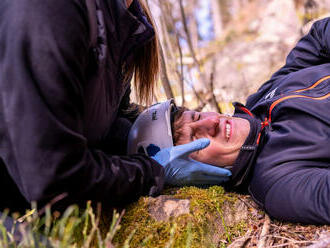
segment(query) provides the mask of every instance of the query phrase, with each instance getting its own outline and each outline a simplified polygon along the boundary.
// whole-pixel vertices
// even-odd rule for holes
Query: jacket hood
[[[258,119],[254,117],[252,113],[242,104],[237,102],[233,104],[235,108],[234,117],[244,118],[249,121],[250,125],[250,131],[248,136],[245,141],[233,166],[231,170],[232,172],[232,178],[228,183],[228,187],[237,189],[244,188],[250,177],[252,171],[252,167],[255,161],[257,154],[260,141],[261,133],[263,131],[262,124]]]

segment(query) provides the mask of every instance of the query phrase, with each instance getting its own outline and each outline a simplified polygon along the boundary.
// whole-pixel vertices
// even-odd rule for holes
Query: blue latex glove
[[[189,154],[196,151],[200,150],[208,146],[210,142],[210,140],[206,138],[202,138],[187,144],[166,148],[162,149],[155,154],[155,155],[151,157],[164,167],[165,171],[165,184],[175,186],[196,185],[209,185],[220,184],[229,180],[231,173],[229,170],[196,161],[190,158],[189,159]]]

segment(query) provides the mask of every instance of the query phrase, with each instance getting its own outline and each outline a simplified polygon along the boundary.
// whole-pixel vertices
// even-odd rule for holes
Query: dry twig
[[[46,209],[51,207],[56,203],[62,200],[67,197],[68,197],[68,193],[66,192],[61,194],[60,194],[54,198],[48,203],[40,210],[38,212],[38,216],[42,216],[46,211]]]
[[[251,230],[248,230],[244,236],[239,238],[239,239],[236,240],[227,247],[228,248],[242,248],[246,247],[251,238]]]
[[[293,245],[304,244],[314,242],[312,241],[294,241],[296,242],[291,242],[275,245],[268,247],[270,248],[285,247],[285,246],[289,247]]]
[[[258,210],[258,208],[257,208],[244,199],[238,195],[237,194],[237,198],[241,201],[249,208],[250,208]]]
[[[265,243],[267,238],[268,232],[269,234],[270,224],[270,219],[268,215],[266,214],[265,213],[265,218],[263,227],[261,232],[259,242],[258,240],[257,248],[261,248],[265,247]]]

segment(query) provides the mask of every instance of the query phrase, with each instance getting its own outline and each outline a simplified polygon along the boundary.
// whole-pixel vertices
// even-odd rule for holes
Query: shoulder
[[[329,26],[330,21],[330,17],[326,18],[325,18],[315,21],[311,27],[309,33],[310,34],[305,37],[309,37],[309,35],[311,35],[317,37],[322,41],[325,41],[321,38],[323,37],[329,39],[329,32],[330,24]]]
[[[71,21],[73,25],[77,20],[85,20],[82,22],[87,22],[87,12],[85,2],[84,0],[16,0],[6,0],[0,6],[0,10],[5,17],[9,24],[24,24],[26,25],[39,23],[40,24],[39,28],[53,24],[54,27],[62,25],[66,25],[67,29],[70,25],[66,22]]]
[[[7,36],[7,40],[23,41],[32,40],[38,40],[39,44],[44,44],[51,41],[51,43],[55,42],[59,44],[64,41],[68,42],[72,41],[72,45],[87,41],[89,38],[88,16],[85,1],[86,0],[5,0],[0,5],[0,28],[3,35]]]
[[[70,11],[70,9],[81,8],[85,8],[85,1],[83,0],[55,0],[57,1],[49,0],[6,0],[1,6],[5,8],[8,8],[9,10],[16,11],[16,13],[21,15],[30,14],[41,13],[39,14],[45,13],[43,14],[54,13],[58,11],[59,11],[63,13]]]

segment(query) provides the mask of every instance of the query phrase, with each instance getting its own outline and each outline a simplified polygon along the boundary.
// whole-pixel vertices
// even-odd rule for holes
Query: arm
[[[329,168],[319,168],[315,167],[313,168],[306,168],[287,175],[283,177],[274,184],[268,192],[265,201],[265,209],[270,215],[278,219],[287,221],[314,224],[330,224],[330,173]]]
[[[110,130],[102,145],[103,149],[111,154],[116,154],[127,155],[127,142],[128,134],[132,125],[140,113],[143,111],[145,107],[130,102],[130,97],[131,89],[129,86],[120,104],[119,109],[118,116],[112,125]]]
[[[0,28],[1,33],[0,42],[0,83],[1,133],[4,137],[1,143],[1,157],[3,157],[9,172],[22,193],[28,201],[37,201],[39,205],[43,205],[62,192],[68,192],[71,199],[80,200],[93,200],[116,204],[132,201],[142,194],[154,195],[160,192],[163,186],[163,168],[147,156],[139,155],[127,157],[109,156],[102,151],[90,148],[84,134],[84,102],[85,68],[87,63],[89,42],[87,14],[83,1],[68,0],[48,1],[24,1],[15,0],[9,1],[7,11],[1,17]]]
[[[120,106],[119,117],[128,119],[131,123],[135,123],[134,122],[138,116],[146,107],[144,106],[133,103],[130,102],[131,87],[128,87],[122,100]]]

